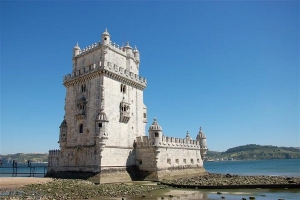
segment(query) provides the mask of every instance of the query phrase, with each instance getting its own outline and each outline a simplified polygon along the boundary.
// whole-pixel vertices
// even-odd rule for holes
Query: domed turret
[[[189,132],[187,131],[185,139],[188,141],[193,139],[191,138]]]
[[[203,159],[207,153],[207,148],[206,137],[203,131],[202,130],[201,126],[200,129],[196,139],[199,141],[200,141],[200,151],[202,158]]]
[[[67,138],[67,123],[65,119],[65,117],[61,124],[59,128],[60,128],[60,135],[59,139],[60,147],[63,148],[65,146]]]
[[[132,54],[132,48],[129,44],[129,42],[127,42],[125,47],[123,47],[125,51],[127,54],[127,56],[131,56]]]
[[[102,44],[106,45],[110,44],[110,34],[108,33],[107,28],[106,28],[102,35]]]
[[[161,127],[157,122],[156,118],[152,119],[154,120],[152,124],[149,128],[149,132],[150,130],[153,131],[162,131],[162,128]]]
[[[102,108],[100,111],[100,112],[97,117],[97,121],[100,122],[108,122],[108,120],[106,114]]]
[[[96,118],[96,131],[98,135],[98,136],[103,137],[103,136],[107,137],[108,135],[106,131],[107,122],[109,122],[105,112],[103,108],[101,108],[99,113]]]
[[[155,117],[154,120],[151,126],[150,125],[148,132],[149,130],[149,137],[152,142],[153,140],[153,144],[156,146],[160,145],[160,144],[162,141],[162,130],[161,126],[157,123],[157,121]]]
[[[74,46],[73,51],[73,57],[76,57],[78,54],[79,56],[79,54],[81,50],[78,44],[78,43],[77,41],[76,46]]]
[[[140,60],[140,54],[136,46],[135,47],[135,48],[133,52],[134,56],[139,63]]]

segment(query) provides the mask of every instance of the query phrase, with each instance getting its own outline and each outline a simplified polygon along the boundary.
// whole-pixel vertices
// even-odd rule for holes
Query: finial
[[[135,46],[135,50],[137,50],[136,44]]]
[[[76,46],[79,46],[78,42],[77,41]]]
[[[154,120],[155,123],[157,121],[155,116],[153,120]]]
[[[129,41],[127,41],[126,44],[126,46],[129,46]]]
[[[108,32],[107,28],[105,28],[105,32]]]
[[[200,131],[202,131],[202,127],[200,125]]]
[[[186,136],[188,137],[189,136],[189,132],[187,130]]]

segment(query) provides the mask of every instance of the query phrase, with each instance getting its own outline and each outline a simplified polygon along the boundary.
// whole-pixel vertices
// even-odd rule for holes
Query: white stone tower
[[[59,163],[57,167],[51,167],[56,172],[74,172],[101,173],[107,170],[124,170],[128,166],[135,165],[135,154],[133,150],[136,137],[145,135],[145,127],[147,120],[147,109],[143,102],[143,91],[146,87],[146,79],[139,75],[140,54],[136,47],[134,52],[128,41],[125,47],[121,47],[112,42],[110,35],[106,29],[101,37],[101,41],[95,43],[81,50],[77,42],[73,50],[73,56],[72,60],[73,64],[72,73],[65,76],[63,83],[66,88],[65,109],[65,118],[60,127],[60,152]]]
[[[49,150],[49,159],[48,176],[68,178],[79,178],[91,180],[96,183],[129,181],[130,180],[159,180],[172,177],[193,176],[205,173],[203,166],[203,159],[207,151],[206,138],[201,128],[196,140],[192,140],[188,131],[185,138],[166,137],[163,133],[161,127],[155,118],[149,129],[149,136],[145,136],[145,128],[147,121],[147,109],[143,102],[143,91],[146,87],[147,83],[145,78],[139,76],[140,54],[137,48],[132,48],[128,41],[123,48],[112,42],[110,35],[106,29],[102,35],[101,40],[85,48],[81,49],[78,44],[73,48],[72,72],[64,77],[63,84],[66,88],[65,108],[65,117],[60,126],[59,142],[61,150]]]

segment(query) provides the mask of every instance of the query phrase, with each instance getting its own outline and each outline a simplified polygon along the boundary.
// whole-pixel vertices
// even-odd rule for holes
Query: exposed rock
[[[161,182],[163,183],[179,185],[180,185],[209,186],[228,186],[237,185],[235,186],[244,185],[280,185],[295,184],[299,185],[300,183],[300,178],[298,177],[288,177],[288,178],[280,176],[244,176],[225,174],[227,175],[219,174],[213,174],[209,173],[211,174],[190,178],[182,178],[174,180],[165,180]]]

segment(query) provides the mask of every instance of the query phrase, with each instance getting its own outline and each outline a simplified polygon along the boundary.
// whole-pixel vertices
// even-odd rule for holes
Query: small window
[[[191,164],[194,164],[194,160],[192,158],[191,160]]]
[[[86,90],[86,85],[84,84],[82,85],[81,86],[81,92],[85,92]]]
[[[107,40],[106,36],[104,39],[105,40]]]
[[[179,164],[179,159],[177,159],[175,160],[176,164]]]
[[[159,137],[159,133],[157,132],[155,132],[155,137]]]
[[[79,127],[79,133],[83,133],[83,124],[80,124]]]
[[[140,159],[139,164],[142,165],[142,160],[141,161]]]
[[[199,163],[199,159],[197,159],[197,163]]]
[[[98,123],[98,127],[101,128],[102,127],[102,123]]]
[[[126,85],[122,84],[121,83],[120,90],[122,93],[126,93]]]
[[[183,163],[186,164],[186,159],[183,159]]]
[[[144,118],[148,117],[147,116],[147,114],[145,113],[143,113]]]
[[[171,159],[167,159],[167,164],[171,165]]]

